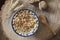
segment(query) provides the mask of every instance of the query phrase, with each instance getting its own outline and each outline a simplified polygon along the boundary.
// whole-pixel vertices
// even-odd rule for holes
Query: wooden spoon
[[[39,18],[41,23],[45,24],[51,31],[55,36],[56,34],[50,26],[48,22],[47,21],[46,17],[44,15],[40,15]]]

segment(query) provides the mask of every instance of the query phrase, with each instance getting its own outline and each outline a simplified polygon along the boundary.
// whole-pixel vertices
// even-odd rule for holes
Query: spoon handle
[[[51,31],[55,36],[56,34],[56,32],[54,32],[50,25],[47,23],[46,24],[46,25]]]

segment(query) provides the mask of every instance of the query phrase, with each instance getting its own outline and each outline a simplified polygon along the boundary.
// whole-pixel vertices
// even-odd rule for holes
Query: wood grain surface
[[[7,36],[6,38],[6,34],[5,36],[1,23],[2,22],[1,17],[2,14],[0,10],[0,40],[9,40]]]
[[[45,9],[45,12],[49,13],[51,13],[53,17],[53,13],[55,16],[57,16],[55,15],[59,16],[60,10],[60,0],[43,0],[46,1],[49,5],[46,11]],[[7,37],[4,33],[1,23],[2,19],[1,21],[1,16],[0,19],[0,40],[9,40]],[[56,36],[55,36],[50,39],[47,40],[60,40],[60,33],[59,35],[60,31],[58,31]],[[0,11],[0,17],[2,13]],[[58,19],[57,22],[55,22],[59,24]],[[59,21],[60,19],[58,17]],[[38,38],[38,36],[35,37]],[[54,16],[53,18],[55,18]],[[52,3],[52,4],[51,5],[51,3]],[[54,13],[55,13],[56,14],[54,14]],[[46,14],[45,13],[45,15],[46,15]],[[57,14],[58,14],[59,15],[57,15]],[[49,15],[48,14],[48,16],[49,16]],[[49,18],[49,20],[50,20],[50,19]],[[51,23],[51,25],[52,25],[52,24]],[[37,32],[37,34],[38,34],[38,33]],[[43,13],[44,13],[44,12],[43,12]]]

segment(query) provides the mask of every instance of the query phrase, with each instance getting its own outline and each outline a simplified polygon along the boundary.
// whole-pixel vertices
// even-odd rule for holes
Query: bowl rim
[[[36,13],[36,12],[33,11],[29,9],[22,9],[14,11],[14,13],[12,17],[11,24],[13,31],[18,35],[24,37],[28,37],[33,35],[37,32],[39,25],[40,27],[40,22],[38,17]],[[36,31],[31,34],[26,36],[18,33],[18,31],[17,33],[13,26],[13,21],[14,17],[17,13],[21,11],[22,10],[26,10],[30,11],[34,13],[34,16],[35,14],[38,20],[38,25]]]

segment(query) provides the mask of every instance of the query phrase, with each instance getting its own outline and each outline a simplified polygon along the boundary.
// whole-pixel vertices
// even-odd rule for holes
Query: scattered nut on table
[[[40,1],[41,0],[29,0],[29,3],[32,3]]]
[[[39,8],[40,10],[48,8],[47,7],[47,3],[45,1],[41,1],[40,3],[39,1]]]

